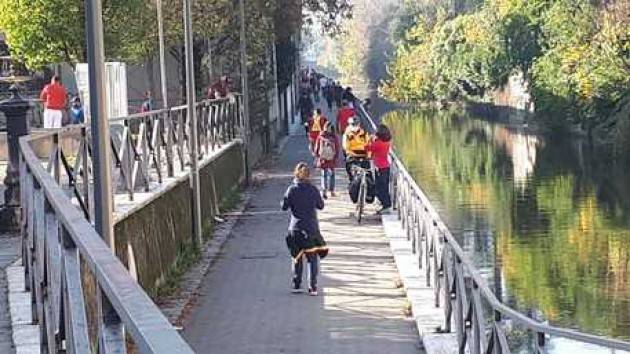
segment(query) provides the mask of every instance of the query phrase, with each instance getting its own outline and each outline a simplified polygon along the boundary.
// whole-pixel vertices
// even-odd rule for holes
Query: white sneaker
[[[379,215],[386,215],[390,214],[391,210],[391,208],[383,208],[377,211],[378,216]]]

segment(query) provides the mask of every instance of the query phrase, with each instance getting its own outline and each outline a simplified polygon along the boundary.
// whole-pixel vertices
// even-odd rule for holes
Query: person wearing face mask
[[[72,105],[69,112],[70,114],[70,124],[80,124],[84,123],[85,118],[84,115],[84,111],[81,102],[80,98],[77,96],[72,100]]]
[[[353,117],[348,120],[348,126],[343,135],[342,145],[346,156],[346,170],[350,183],[353,179],[352,166],[356,165],[365,169],[370,169],[370,164],[368,146],[370,138],[368,134],[361,126],[357,117]]]

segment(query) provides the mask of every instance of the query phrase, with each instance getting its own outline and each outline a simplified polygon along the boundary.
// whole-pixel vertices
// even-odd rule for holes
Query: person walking
[[[83,123],[85,119],[84,114],[84,110],[81,103],[79,96],[75,96],[72,102],[72,107],[71,107],[69,112],[70,116],[70,123],[73,124],[81,124]]]
[[[141,113],[150,112],[150,111],[154,110],[154,100],[153,102],[151,91],[146,91],[145,94],[144,100],[142,104],[140,109]]]
[[[337,107],[342,107],[344,90],[339,81],[338,80],[334,88],[335,92],[335,96]]]
[[[352,87],[349,87],[349,86],[343,91],[342,96],[342,100],[345,100],[351,103],[353,103],[355,98],[354,93],[353,95]]]
[[[299,162],[294,169],[294,182],[288,187],[281,204],[282,210],[289,210],[291,215],[286,240],[287,245],[293,258],[292,270],[293,276],[293,285],[292,289],[293,293],[301,292],[301,287],[303,267],[303,258],[306,258],[310,266],[309,285],[308,293],[312,296],[318,295],[317,282],[317,277],[319,270],[319,258],[327,255],[328,249],[320,232],[317,210],[323,210],[324,202],[317,188],[311,184],[309,167],[305,162]]]
[[[67,100],[67,91],[63,86],[60,78],[58,75],[54,75],[51,80],[51,82],[44,87],[40,95],[40,99],[43,103],[44,107],[43,123],[45,128],[62,128],[63,112],[66,108]]]
[[[339,133],[343,135],[347,128],[349,119],[355,116],[355,110],[349,106],[349,102],[344,100],[343,103],[343,107],[338,111],[337,116],[337,128]]]
[[[334,126],[331,122],[327,122],[324,127],[323,131],[316,140],[314,151],[317,159],[317,164],[321,171],[321,189],[323,198],[327,200],[328,194],[326,193],[330,192],[331,197],[335,197],[335,169],[337,165],[337,161],[339,156],[340,145],[339,140],[335,132]]]
[[[329,83],[324,87],[323,88],[323,92],[325,100],[326,100],[329,111],[332,111],[333,104],[334,98],[333,85]]]
[[[320,108],[315,109],[312,118],[308,122],[309,149],[315,156],[315,149],[314,149],[316,141],[323,130],[325,125],[328,121],[326,117],[322,116],[322,112]]]
[[[382,207],[377,213],[380,214],[385,214],[390,212],[392,205],[389,188],[390,178],[390,164],[389,155],[391,147],[391,132],[385,124],[380,124],[377,129],[375,136],[368,146],[368,151],[371,152],[371,156],[376,170],[376,176],[375,180],[377,197],[381,203]]]
[[[318,76],[318,74],[314,72],[311,75],[310,80],[310,84],[311,88],[315,101],[315,102],[319,103],[320,84]]]
[[[305,125],[305,129],[308,134],[308,127],[307,123],[310,117],[313,112],[314,106],[313,102],[308,92],[303,91],[300,98],[298,102],[298,108],[300,112],[301,123]]]

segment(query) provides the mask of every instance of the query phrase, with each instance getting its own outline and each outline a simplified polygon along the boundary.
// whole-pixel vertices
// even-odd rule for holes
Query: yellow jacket
[[[367,133],[361,128],[356,131],[354,131],[349,127],[345,132],[343,136],[343,147],[348,157],[355,157],[364,158],[368,157],[368,152],[367,148],[369,141],[369,137]]]

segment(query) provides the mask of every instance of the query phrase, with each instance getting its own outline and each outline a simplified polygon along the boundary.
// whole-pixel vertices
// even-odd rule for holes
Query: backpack
[[[326,161],[330,161],[334,160],[335,156],[335,149],[334,142],[329,138],[323,137],[323,136],[320,138],[319,155],[321,159]]]

